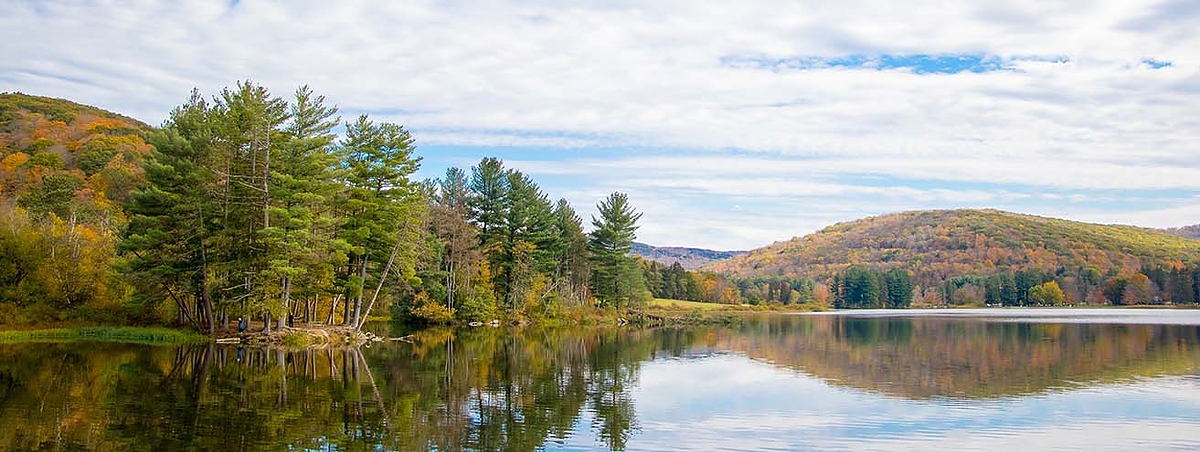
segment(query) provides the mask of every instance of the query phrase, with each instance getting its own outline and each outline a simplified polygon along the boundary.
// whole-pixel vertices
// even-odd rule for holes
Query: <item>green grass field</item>
[[[687,311],[697,310],[706,311],[747,312],[805,312],[822,311],[829,308],[813,304],[794,304],[785,306],[777,304],[767,305],[739,305],[701,302],[655,298],[648,304],[648,308],[654,310]]]
[[[711,310],[733,307],[733,305],[721,304],[670,299],[654,298],[649,304],[649,306],[665,309],[679,309],[690,310],[694,309]]]
[[[82,327],[24,330],[0,331],[0,343],[45,342],[62,342],[85,341],[112,342],[148,344],[202,343],[209,339],[197,333],[188,331],[158,327],[97,326],[99,327]]]

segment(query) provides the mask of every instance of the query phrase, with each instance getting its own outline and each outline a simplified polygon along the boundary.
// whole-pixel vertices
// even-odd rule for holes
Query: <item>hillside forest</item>
[[[962,209],[954,210],[902,212],[833,225],[815,233],[752,251],[747,255],[711,264],[702,269],[732,276],[744,298],[775,301],[789,298],[789,290],[798,290],[799,299],[811,298],[835,307],[889,307],[909,305],[1024,306],[1078,304],[1104,305],[1189,304],[1200,301],[1200,240],[1176,236],[1173,232],[1126,226],[1092,224],[999,211]]]

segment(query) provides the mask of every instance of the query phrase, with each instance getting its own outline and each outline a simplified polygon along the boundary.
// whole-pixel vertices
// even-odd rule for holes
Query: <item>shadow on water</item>
[[[101,450],[534,450],[578,444],[580,435],[592,437],[588,447],[621,450],[640,429],[634,395],[644,363],[663,358],[682,359],[731,352],[817,377],[829,383],[910,399],[1007,397],[1070,388],[1089,382],[1111,382],[1155,376],[1195,374],[1200,358],[1200,329],[1193,326],[999,323],[941,319],[768,316],[752,318],[735,328],[625,329],[432,329],[415,332],[412,342],[388,342],[361,349],[287,351],[214,346],[162,347],[93,343],[0,345],[0,450],[72,449]]]

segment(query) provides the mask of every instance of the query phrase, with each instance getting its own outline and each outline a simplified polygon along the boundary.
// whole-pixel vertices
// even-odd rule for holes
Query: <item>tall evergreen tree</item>
[[[860,266],[852,266],[846,270],[843,284],[844,288],[845,306],[852,308],[866,308],[875,307],[880,299],[879,279],[874,271]]]
[[[588,257],[588,239],[582,229],[582,220],[575,211],[565,199],[559,199],[556,204],[554,210],[554,215],[559,236],[558,241],[561,245],[557,250],[555,277],[560,287],[560,292],[576,304],[582,304],[588,297],[588,282],[590,278],[590,269]]]
[[[276,298],[270,291],[273,280],[266,271],[274,254],[279,252],[278,244],[268,240],[263,231],[270,226],[272,158],[288,140],[281,127],[289,117],[287,102],[271,95],[265,87],[249,82],[239,82],[235,89],[224,89],[216,101],[210,118],[215,132],[215,142],[218,153],[214,168],[221,178],[221,226],[211,257],[216,257],[214,264],[219,283],[222,305],[236,305],[245,313],[263,315],[268,329]]]
[[[146,175],[146,186],[134,192],[127,208],[132,217],[119,249],[133,256],[125,261],[125,270],[148,301],[155,302],[166,298],[174,301],[182,320],[202,327],[213,334],[215,326],[214,306],[208,282],[211,263],[209,250],[214,245],[213,232],[218,225],[217,209],[210,191],[219,181],[209,167],[214,160],[213,133],[209,124],[210,109],[198,91],[194,91],[188,102],[172,111],[171,116],[161,129],[151,134],[148,141],[154,145],[154,151],[143,165]]]
[[[1015,306],[1019,304],[1018,290],[1014,274],[1010,271],[1004,271],[998,276],[1000,287],[1000,301],[1003,306]]]
[[[334,217],[330,206],[339,188],[335,179],[335,168],[339,160],[333,146],[336,137],[333,132],[339,121],[335,118],[336,108],[324,106],[324,96],[315,96],[306,85],[296,90],[294,103],[290,106],[290,122],[284,130],[287,141],[279,147],[270,181],[273,202],[270,208],[269,225],[261,233],[268,249],[274,250],[268,261],[267,274],[276,285],[277,301],[270,304],[271,311],[278,319],[278,326],[282,328],[291,309],[295,281],[310,276],[304,285],[310,296],[315,296],[322,285],[333,282],[321,276],[333,269],[324,260],[339,255],[340,242],[333,238]]]
[[[890,270],[885,274],[885,278],[887,289],[887,304],[889,308],[908,308],[911,304],[913,293],[913,285],[909,273],[905,270],[896,268]]]
[[[510,309],[520,309],[530,297],[529,291],[536,276],[553,270],[556,265],[558,238],[552,207],[546,197],[529,177],[518,171],[509,170],[507,174],[508,195],[499,263],[498,282],[501,297]]]
[[[366,299],[368,315],[378,297],[393,267],[397,266],[406,278],[414,275],[416,237],[420,218],[421,198],[409,183],[409,177],[418,169],[420,158],[414,155],[413,139],[408,131],[398,125],[387,123],[376,125],[365,116],[360,116],[357,121],[346,125],[346,135],[342,142],[346,161],[346,198],[343,203],[344,224],[342,237],[349,246],[349,265],[345,274],[347,303],[344,323],[360,328],[366,317],[363,312]],[[367,281],[373,276],[376,283],[372,293],[367,294]],[[374,267],[376,274],[371,276]]]
[[[446,173],[443,178],[438,181],[438,193],[437,202],[446,208],[460,213],[464,218],[468,218],[470,211],[470,199],[471,193],[466,173],[461,169],[456,167],[452,167],[447,169]]]
[[[589,249],[592,265],[592,292],[602,304],[619,308],[637,304],[645,301],[645,280],[633,259],[629,255],[637,228],[636,222],[641,218],[641,214],[635,212],[628,202],[627,194],[615,192],[597,205],[600,217],[593,217],[592,223],[595,229],[590,233]]]
[[[484,158],[478,166],[472,167],[469,186],[472,193],[468,203],[473,221],[480,230],[480,236],[481,244],[489,254],[494,251],[489,249],[502,241],[503,230],[507,216],[509,190],[507,173],[501,161],[495,158]]]

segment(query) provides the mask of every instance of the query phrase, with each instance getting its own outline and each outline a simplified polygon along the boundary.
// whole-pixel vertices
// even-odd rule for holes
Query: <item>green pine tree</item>
[[[637,222],[641,217],[641,213],[636,213],[630,205],[626,193],[615,192],[597,205],[600,217],[593,217],[592,222],[595,229],[590,233],[589,250],[592,266],[592,293],[604,305],[619,308],[636,305],[644,302],[646,290],[644,278],[634,259],[629,256],[632,244],[636,236]]]

